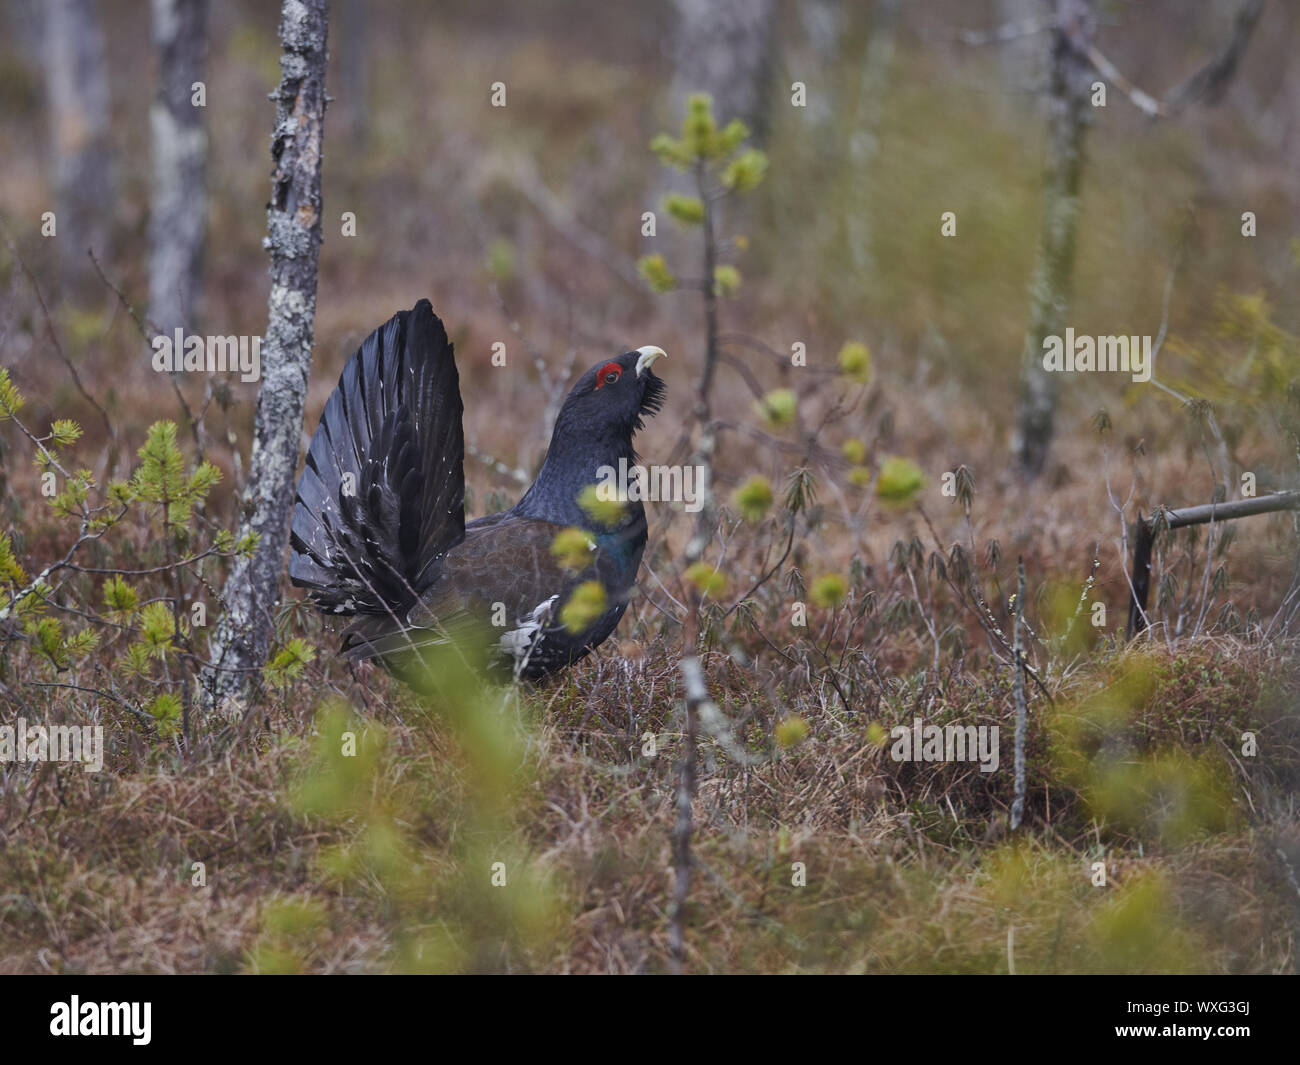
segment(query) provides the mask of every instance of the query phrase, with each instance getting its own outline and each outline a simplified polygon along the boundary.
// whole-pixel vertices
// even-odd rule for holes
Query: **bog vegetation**
[[[705,464],[713,492],[701,511],[656,503],[639,588],[617,637],[576,667],[541,685],[490,684],[447,654],[434,696],[419,697],[377,668],[334,659],[332,628],[286,592],[270,656],[244,713],[205,713],[195,691],[229,560],[255,546],[232,532],[255,391],[232,382],[167,381],[149,371],[147,329],[129,309],[142,275],[125,252],[101,300],[47,302],[36,239],[17,235],[0,264],[7,299],[0,352],[0,720],[103,726],[105,769],[0,761],[0,971],[661,971],[673,966],[674,830],[683,758],[694,759],[690,891],[680,915],[690,971],[1008,972],[1285,972],[1297,968],[1300,740],[1295,643],[1300,600],[1300,528],[1290,515],[1158,533],[1147,632],[1126,633],[1132,522],[1157,507],[1238,497],[1246,473],[1265,490],[1294,486],[1300,415],[1296,245],[1276,236],[1240,249],[1238,211],[1194,204],[1187,131],[1097,131],[1073,313],[1081,333],[1166,333],[1153,384],[1086,380],[1068,386],[1052,465],[1032,484],[1008,473],[1007,435],[1037,219],[1036,134],[986,101],[944,85],[931,50],[903,39],[868,191],[843,160],[857,113],[838,111],[820,128],[778,108],[763,141],[697,94],[664,133],[638,108],[635,69],[594,60],[558,36],[513,51],[510,105],[488,131],[476,95],[489,39],[467,13],[466,48],[419,75],[434,113],[378,66],[365,153],[326,132],[328,210],[357,212],[360,236],[325,239],[312,415],[368,326],[427,294],[453,330],[465,388],[494,400],[467,429],[470,513],[503,509],[536,468],[568,371],[635,334],[668,349],[669,404],[639,444],[644,462]],[[229,163],[229,185],[214,181],[209,317],[226,333],[261,331],[260,168]],[[239,22],[212,73],[213,137],[242,145],[233,115],[258,115],[277,52],[272,31]],[[1000,764],[895,759],[897,726],[999,728]],[[1011,831],[1018,613],[1023,619],[1021,682],[1028,705],[1024,823]],[[688,740],[683,655],[698,655],[710,698]],[[20,104],[30,75],[6,52],[0,94]],[[662,240],[637,240],[643,198],[654,196]],[[1252,147],[1205,126],[1244,173]],[[829,79],[847,83],[856,68],[853,40]],[[18,189],[9,230],[40,194]],[[19,106],[2,131],[12,141],[30,120]],[[940,211],[957,212],[959,237],[940,236]],[[1131,257],[1146,239],[1160,246],[1158,263]],[[987,56],[962,56],[972,78]]]

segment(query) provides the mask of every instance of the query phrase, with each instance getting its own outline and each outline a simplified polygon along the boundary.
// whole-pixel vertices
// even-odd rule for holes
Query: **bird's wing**
[[[552,627],[560,624],[559,613],[576,586],[586,581],[600,581],[607,593],[607,612],[621,612],[627,597],[617,591],[627,584],[615,559],[592,539],[590,557],[580,569],[565,569],[550,549],[564,527],[550,522],[506,514],[470,524],[464,541],[446,554],[437,585],[407,614],[403,628],[362,619],[345,631],[343,651],[349,658],[370,658],[444,636],[428,636],[435,631],[455,637],[472,626],[500,635],[547,620]],[[574,633],[574,640],[580,643],[584,633]]]
[[[552,553],[552,546],[564,527],[548,521],[510,516],[499,522],[474,528],[468,534],[462,548],[448,558],[443,581],[438,587],[436,596],[422,604],[426,613],[437,616],[448,608],[460,606],[477,612],[501,602],[512,617],[521,612],[529,612],[540,603],[588,579],[600,579],[599,554],[593,537],[590,563],[577,572],[566,570]]]
[[[290,576],[295,585],[310,588],[317,605],[326,613],[402,617],[437,580],[446,552],[465,537],[462,405],[452,343],[427,300],[420,300],[412,311],[399,313],[371,334],[347,363],[313,436],[299,485],[292,526]]]

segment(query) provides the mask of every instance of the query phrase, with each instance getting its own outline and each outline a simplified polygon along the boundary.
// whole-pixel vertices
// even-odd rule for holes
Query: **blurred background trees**
[[[68,297],[84,303],[97,294],[99,284],[85,253],[92,247],[103,256],[115,224],[116,182],[113,133],[110,124],[110,78],[100,6],[93,0],[54,0],[40,9],[44,20],[44,67],[54,209],[61,238],[57,242],[61,279]]]
[[[152,38],[157,57],[156,95],[150,114],[153,189],[150,210],[149,309],[154,324],[162,333],[170,333],[179,325],[197,326],[207,212],[206,166],[207,142],[203,118],[206,113],[206,86],[202,78],[207,42],[208,0],[152,0]]]
[[[789,160],[736,226],[753,243],[755,324],[794,333],[799,315],[838,351],[838,332],[869,321],[924,373],[974,386],[992,400],[1043,326],[1031,300],[1039,241],[1051,187],[1046,121],[1051,57],[1075,55],[1051,25],[1079,22],[1068,3],[864,4],[770,2],[743,4],[662,1],[616,19],[579,0],[537,6],[504,22],[463,3],[373,10],[345,2],[336,6],[336,102],[328,119],[340,150],[325,157],[325,188],[359,219],[355,238],[329,227],[323,268],[338,284],[325,334],[355,337],[373,317],[358,306],[367,286],[396,306],[436,285],[458,303],[482,302],[465,320],[490,332],[500,301],[472,283],[490,250],[500,298],[536,348],[561,351],[655,314],[630,265],[640,255],[674,251],[672,227],[644,238],[638,220],[666,191],[662,170],[633,163],[650,134],[670,124],[690,90],[711,93],[718,115],[744,117],[758,141]],[[64,0],[44,6],[15,0],[6,9],[3,202],[39,269],[47,253],[89,284],[83,295],[107,308],[115,302],[83,260],[90,245],[138,305],[171,319],[161,293],[180,298],[206,272],[214,324],[255,331],[242,315],[260,302],[250,159],[257,154],[259,99],[275,85],[274,26],[257,5],[227,5],[209,19],[209,107],[179,107],[179,89],[201,56],[200,32],[162,14],[197,17],[203,5],[172,0],[148,11],[111,0]],[[1204,318],[1218,284],[1247,288],[1289,266],[1288,236],[1266,222],[1252,246],[1236,230],[1258,193],[1278,221],[1295,193],[1283,172],[1296,156],[1295,71],[1286,58],[1295,13],[1284,4],[1208,4],[1189,10],[1167,1],[1104,6],[1094,34],[1099,52],[1146,93],[1180,86],[1234,40],[1240,13],[1253,10],[1264,23],[1228,78],[1211,77],[1223,107],[1185,111],[1176,127],[1151,127],[1114,84],[1105,109],[1086,105],[1096,135],[1079,191],[1080,232],[1070,313],[1081,330],[1155,332],[1140,312],[1160,306],[1167,267],[1185,239],[1204,250],[1181,272],[1171,311]],[[1064,418],[1086,417],[1097,389],[1073,381]],[[210,123],[209,203],[202,203],[197,131]],[[508,106],[484,110],[482,98],[499,79],[511,87]],[[150,133],[145,95],[156,95],[170,132]],[[59,238],[41,237],[39,218],[63,202]],[[937,218],[950,209],[960,218],[957,238],[941,238]],[[195,221],[217,236],[201,262]],[[1077,81],[1107,79],[1075,62]],[[804,107],[791,99],[794,82],[805,85]],[[152,257],[148,279],[133,276]],[[138,256],[145,234],[155,250]]]

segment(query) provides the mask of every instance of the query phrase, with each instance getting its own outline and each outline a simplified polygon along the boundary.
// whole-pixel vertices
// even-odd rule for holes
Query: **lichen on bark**
[[[318,261],[321,238],[321,161],[323,137],[328,0],[284,0],[281,18],[281,81],[275,94],[276,116],[272,138],[272,193],[268,208],[268,235],[264,243],[270,255],[271,286],[268,301],[268,324],[262,348],[262,370],[248,479],[242,498],[240,534],[258,533],[259,545],[251,557],[235,560],[224,588],[222,613],[212,638],[212,666],[204,672],[206,706],[228,717],[244,704],[250,682],[267,657],[288,537],[313,340]]]

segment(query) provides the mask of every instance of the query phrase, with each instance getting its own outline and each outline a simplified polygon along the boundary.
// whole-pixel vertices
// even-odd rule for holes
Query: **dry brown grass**
[[[798,747],[781,749],[760,722],[738,731],[763,761],[743,769],[706,743],[695,811],[698,870],[688,915],[690,966],[698,971],[1005,971],[1007,926],[1012,925],[1016,971],[1287,971],[1293,968],[1297,893],[1288,878],[1298,832],[1286,802],[1298,768],[1293,720],[1267,711],[1260,690],[1292,706],[1296,681],[1278,657],[1209,641],[1157,667],[1168,672],[1130,723],[1131,736],[1211,755],[1240,713],[1257,720],[1271,754],[1231,772],[1238,817],[1170,844],[1124,836],[1090,816],[1086,799],[1036,729],[1031,749],[1031,829],[1022,840],[1004,837],[1010,774],[981,775],[970,766],[896,764],[866,734],[863,719],[820,706],[807,688],[780,708],[806,717],[811,733]],[[3,798],[3,971],[372,971],[418,967],[397,946],[444,912],[490,905],[486,871],[465,870],[460,837],[482,831],[474,806],[475,767],[457,728],[372,673],[370,698],[391,705],[380,756],[361,785],[366,799],[342,817],[303,815],[292,784],[324,772],[310,753],[311,721],[293,710],[324,677],[312,677],[272,704],[256,730],[218,756],[186,766],[147,748],[120,748],[101,778],[68,768],[6,773]],[[521,754],[508,818],[487,833],[544,882],[548,916],[513,946],[494,946],[471,967],[577,972],[637,972],[664,968],[678,686],[673,660],[652,650],[639,663],[598,658],[504,713]],[[382,817],[404,827],[401,873],[372,855],[344,879],[330,872],[333,848],[361,846]],[[960,694],[1008,732],[1010,698],[979,689],[968,680],[946,685],[953,716],[965,721]],[[522,917],[494,911],[463,920],[492,942]],[[1109,887],[1092,887],[1089,869],[1104,842]],[[709,658],[713,690],[728,690],[729,659]],[[659,736],[658,757],[641,757],[639,736],[648,730]],[[1074,691],[1097,690],[1104,674],[1076,675]],[[191,886],[193,861],[206,863],[207,887]],[[790,886],[793,862],[805,863],[807,887]],[[1218,681],[1192,689],[1186,678],[1208,672]],[[743,687],[728,712],[738,721]]]

